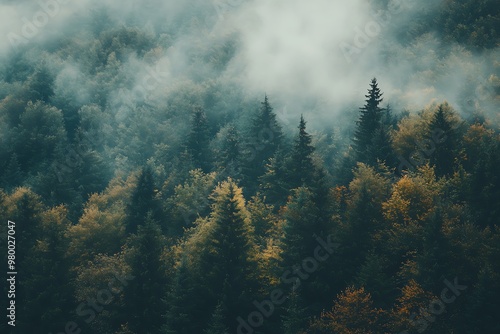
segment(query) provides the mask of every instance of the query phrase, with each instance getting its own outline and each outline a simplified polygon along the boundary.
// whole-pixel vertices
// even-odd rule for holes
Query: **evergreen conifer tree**
[[[155,197],[155,188],[152,170],[148,167],[144,167],[140,172],[136,188],[133,192],[130,203],[127,207],[126,232],[129,233],[136,233],[138,226],[143,225],[149,213],[151,213],[153,218],[159,218],[159,207]]]
[[[438,142],[435,143],[435,150],[430,157],[430,163],[435,166],[435,172],[437,177],[446,176],[452,174],[453,172],[455,153],[457,146],[457,136],[451,119],[452,117],[452,113],[446,105],[440,105],[433,118],[430,125],[430,130],[433,138],[438,138]]]
[[[250,312],[257,288],[256,276],[257,270],[255,259],[255,249],[253,231],[250,220],[250,216],[246,208],[241,188],[237,187],[233,180],[229,179],[221,184],[215,191],[213,197],[214,202],[212,211],[205,226],[200,228],[199,234],[193,235],[194,240],[199,240],[197,247],[202,247],[198,258],[197,272],[201,276],[196,284],[200,294],[205,296],[204,301],[199,303],[198,308],[204,312],[208,309],[214,309],[221,299],[227,312],[225,325],[233,333],[236,329],[236,321],[237,317]],[[208,323],[208,319],[202,322]]]
[[[257,189],[257,179],[266,172],[265,166],[274,155],[278,149],[283,143],[283,135],[281,127],[278,123],[272,107],[266,94],[264,101],[263,101],[255,119],[254,119],[249,131],[249,137],[245,147],[246,163],[244,174],[245,174],[244,182],[250,194],[254,193]]]
[[[312,158],[314,148],[311,143],[312,139],[310,134],[306,132],[306,123],[302,115],[301,117],[299,127],[299,133],[295,141],[295,144],[292,153],[290,165],[290,180],[289,180],[291,188],[294,188],[302,186],[311,186],[314,178],[315,168]]]
[[[376,78],[373,78],[370,84],[370,88],[367,95],[365,95],[366,98],[364,106],[360,108],[360,116],[357,122],[356,121],[357,127],[354,136],[354,147],[356,154],[357,162],[364,162],[368,163],[373,162],[373,155],[370,151],[377,131],[381,126],[382,113],[384,109],[380,108],[380,103],[383,101],[382,94],[378,85]]]
[[[210,171],[211,167],[211,159],[209,149],[209,145],[210,135],[208,121],[205,113],[201,108],[197,108],[194,112],[191,122],[191,128],[188,135],[187,146],[187,150],[191,156],[195,168],[201,168],[206,173]]]
[[[165,267],[161,260],[162,253],[165,246],[165,242],[160,228],[149,214],[144,224],[138,227],[137,235],[132,235],[129,241],[129,248],[126,255],[128,264],[131,268],[131,277],[124,289],[124,303],[126,318],[123,319],[128,323],[128,327],[134,332],[150,333],[152,334],[159,333],[163,324],[163,316],[166,314],[165,305],[159,296],[163,296],[167,282],[165,271]]]

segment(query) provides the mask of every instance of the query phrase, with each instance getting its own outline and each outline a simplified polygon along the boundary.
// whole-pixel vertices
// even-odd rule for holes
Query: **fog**
[[[361,105],[371,77],[377,77],[385,98],[384,103],[391,103],[396,111],[406,109],[416,111],[433,102],[446,100],[465,116],[478,109],[492,110],[498,106],[492,99],[491,80],[497,80],[499,49],[475,54],[458,45],[442,42],[432,32],[413,38],[411,20],[437,8],[441,1],[419,1],[401,0],[372,2],[364,0],[341,1],[337,0],[262,0],[164,1],[72,0],[4,1],[0,5],[0,53],[2,60],[20,53],[30,56],[33,63],[45,59],[57,77],[56,90],[82,104],[90,101],[92,80],[82,68],[81,59],[50,57],[43,51],[62,44],[69,39],[87,40],[102,27],[137,27],[159,47],[143,56],[132,53],[115,70],[125,84],[110,88],[109,104],[123,115],[142,103],[158,106],[164,104],[185,85],[229,87],[246,100],[259,100],[265,93],[270,96],[283,122],[295,122],[302,112],[313,126],[333,126],[342,112],[351,112]]]

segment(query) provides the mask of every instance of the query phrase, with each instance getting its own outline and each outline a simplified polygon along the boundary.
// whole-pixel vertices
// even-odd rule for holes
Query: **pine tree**
[[[250,189],[249,193],[253,193],[256,189],[256,180],[265,173],[265,166],[269,159],[274,156],[279,147],[283,145],[283,135],[282,130],[276,119],[276,116],[266,94],[264,101],[261,104],[260,109],[250,128],[249,138],[245,148],[246,152],[245,185]]]
[[[358,121],[356,122],[357,126],[354,136],[354,147],[358,162],[368,162],[373,161],[372,154],[369,150],[373,142],[375,133],[381,126],[382,113],[384,109],[380,108],[380,103],[383,101],[382,94],[378,86],[376,78],[373,78],[370,84],[370,88],[366,96],[365,105],[360,108],[360,116]]]
[[[285,308],[286,313],[282,317],[282,325],[284,334],[296,334],[300,333],[302,329],[304,329],[306,323],[306,319],[305,313],[306,309],[301,307],[298,293],[296,291],[292,291],[292,292],[288,298]]]
[[[41,223],[38,227],[40,234],[35,246],[29,249],[29,253],[22,263],[22,274],[18,283],[20,288],[16,292],[19,308],[18,312],[23,314],[15,327],[22,333],[36,332],[59,332],[67,323],[67,318],[71,316],[71,312],[74,308],[73,291],[70,280],[70,262],[66,260],[66,249],[69,241],[65,234],[70,223],[67,217],[66,207],[60,206],[43,212]]]
[[[498,172],[498,167],[500,164],[500,138],[492,131],[486,130],[483,126],[475,125],[469,130],[465,140],[469,147],[466,150],[469,166],[468,170],[471,174],[469,187],[466,197],[474,215],[476,224],[480,226],[500,226],[500,176]]]
[[[149,213],[151,213],[153,218],[159,218],[159,207],[156,199],[155,198],[155,188],[152,170],[148,167],[143,167],[139,175],[137,185],[132,195],[130,203],[127,207],[126,232],[129,233],[136,233],[138,226],[143,225]]]
[[[424,226],[422,239],[422,251],[417,255],[415,260],[417,271],[418,269],[416,280],[427,290],[432,291],[436,291],[440,288],[441,278],[443,273],[452,271],[453,267],[448,267],[449,259],[448,253],[449,251],[448,241],[443,232],[444,215],[440,207],[427,219]]]
[[[16,330],[23,333],[55,331],[64,327],[66,322],[65,318],[70,316],[69,311],[74,304],[72,298],[72,292],[68,282],[70,276],[68,270],[68,264],[65,260],[65,253],[68,240],[64,237],[66,230],[70,223],[66,218],[67,210],[62,206],[52,209],[48,209],[43,205],[40,197],[26,188],[17,188],[9,197],[0,191],[0,213],[15,223],[15,268],[18,273],[15,292],[17,314],[23,314],[23,317],[16,317]],[[7,249],[7,220],[0,230],[5,237],[0,243],[1,248]],[[7,282],[5,282],[0,289],[7,297]],[[3,299],[7,302],[7,298]]]
[[[283,213],[285,220],[283,235],[283,267],[287,268],[299,263],[305,258],[309,256],[316,246],[317,242],[313,236],[314,234],[323,235],[322,227],[319,224],[318,217],[319,213],[313,199],[313,193],[306,188],[301,187],[294,190],[287,204]]]
[[[376,231],[382,227],[383,220],[382,211],[382,203],[386,200],[389,195],[389,181],[382,175],[376,172],[373,168],[359,162],[358,167],[354,172],[355,177],[349,186],[349,196],[346,209],[345,218],[339,231],[339,237],[342,242],[339,252],[341,265],[337,275],[346,281],[352,279],[364,262],[371,248],[375,246],[373,238]]]
[[[196,331],[196,324],[194,324],[190,317],[193,313],[193,307],[195,304],[196,297],[193,292],[193,282],[189,268],[187,259],[185,253],[181,259],[169,290],[166,297],[166,306],[168,310],[165,317],[165,324],[162,330],[167,334],[176,334],[191,333]]]
[[[222,303],[220,301],[212,314],[212,318],[207,329],[204,332],[204,334],[229,334],[229,331],[227,326],[226,325],[227,321],[225,318],[225,311]]]
[[[163,317],[166,312],[165,305],[159,297],[164,295],[165,287],[168,282],[166,278],[165,267],[161,260],[162,253],[165,246],[165,242],[160,228],[149,215],[146,219],[144,225],[138,227],[137,235],[132,235],[129,241],[129,248],[126,255],[127,261],[131,269],[131,274],[132,278],[124,288],[124,321],[128,323],[128,327],[134,332],[151,333],[159,333],[163,323]]]
[[[283,282],[292,280],[294,284],[292,286],[296,291],[303,305],[307,305],[307,311],[303,313],[306,316],[319,312],[326,302],[328,302],[329,282],[331,278],[326,269],[326,262],[317,261],[311,258],[315,250],[318,246],[318,238],[327,238],[328,234],[324,222],[320,217],[320,213],[315,201],[314,194],[307,188],[300,187],[292,191],[289,201],[283,211],[283,216],[285,220],[283,228],[282,249],[282,256],[281,267],[284,272],[288,272]],[[311,269],[311,263],[314,270],[304,269],[306,264]],[[290,290],[290,284],[282,288]],[[293,281],[293,277],[300,278]],[[312,260],[306,263],[305,259]]]
[[[233,126],[229,126],[223,134],[224,136],[222,146],[217,154],[218,155],[216,163],[221,177],[224,178],[230,177],[232,178],[236,178],[240,177],[241,169],[241,148],[239,135],[237,129]]]
[[[447,105],[440,104],[430,124],[430,131],[434,139],[435,138],[439,138],[438,142],[435,143],[435,150],[430,157],[430,163],[435,166],[435,172],[438,177],[450,175],[453,173],[453,169],[455,162],[456,151],[458,144],[456,131],[452,122],[453,114]]]
[[[288,162],[283,151],[280,148],[273,157],[271,157],[265,167],[266,171],[259,179],[260,183],[260,190],[265,197],[267,203],[272,203],[277,211],[282,206],[286,204],[287,197],[291,188],[290,181],[288,175],[289,170],[288,166]]]
[[[200,312],[204,312],[208,309],[214,309],[218,300],[223,301],[227,314],[225,326],[234,332],[237,324],[235,320],[238,316],[249,313],[257,290],[257,286],[255,278],[257,274],[257,268],[255,260],[255,250],[253,232],[248,211],[246,209],[242,190],[230,179],[221,184],[215,191],[213,197],[214,203],[212,211],[206,223],[200,226],[199,234],[193,235],[192,241],[196,240],[197,244],[191,247],[200,247],[197,263],[197,272],[200,277],[196,287],[197,291],[205,297],[198,305]],[[207,323],[208,319],[200,323]]]
[[[188,135],[187,146],[187,152],[191,155],[193,162],[195,168],[201,168],[205,173],[210,172],[211,168],[209,146],[210,135],[208,121],[205,113],[201,108],[197,108],[194,112],[191,122],[191,128]]]
[[[291,158],[290,167],[290,176],[289,180],[291,188],[294,188],[302,186],[311,186],[314,178],[315,168],[312,158],[314,148],[311,143],[312,140],[311,135],[306,132],[306,123],[302,115],[301,117],[299,127],[299,133],[296,139]]]
[[[366,159],[366,163],[367,163],[373,166],[377,165],[378,162],[383,162],[387,165],[391,167],[396,167],[396,159],[393,152],[391,142],[392,141],[387,127],[385,124],[381,124],[374,132],[372,142],[368,148],[369,155]]]
[[[387,308],[391,306],[393,301],[396,297],[398,290],[396,289],[395,280],[396,273],[391,271],[389,267],[388,262],[383,256],[374,251],[371,251],[366,257],[365,263],[361,267],[356,275],[355,280],[356,284],[365,288],[372,296],[375,304],[382,307]]]

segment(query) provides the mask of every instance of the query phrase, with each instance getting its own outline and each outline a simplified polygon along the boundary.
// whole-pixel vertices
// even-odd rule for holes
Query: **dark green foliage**
[[[440,105],[432,120],[430,127],[430,132],[436,137],[440,139],[438,143],[436,143],[436,148],[430,158],[430,163],[435,166],[436,176],[449,176],[453,171],[455,164],[456,151],[458,146],[458,129],[452,122],[451,118],[453,115],[442,105]]]
[[[132,194],[130,203],[127,207],[127,217],[125,229],[127,233],[136,233],[139,225],[143,225],[149,215],[154,218],[159,218],[160,210],[155,196],[156,192],[152,170],[148,167],[144,167],[140,172],[137,183],[137,185]]]
[[[223,305],[222,303],[219,303],[215,309],[208,327],[204,332],[204,334],[229,334],[228,326],[227,328],[226,326],[227,320],[225,319],[225,315],[226,311],[224,310]]]
[[[298,294],[296,292],[292,292],[289,297],[287,303],[285,307],[285,315],[282,316],[282,320],[283,334],[295,334],[302,330],[306,327],[306,321],[307,319],[305,315],[306,311],[306,308],[301,308]]]
[[[356,161],[366,163],[374,166],[379,162],[384,162],[391,166],[395,166],[396,160],[392,148],[392,144],[390,134],[390,130],[395,126],[389,105],[387,109],[379,107],[383,100],[381,91],[375,78],[370,82],[370,88],[366,96],[365,105],[360,108],[360,116],[356,124],[357,126],[354,135],[354,149]]]
[[[327,267],[327,262],[312,259],[320,244],[319,239],[326,240],[330,238],[326,227],[314,200],[314,194],[306,188],[301,187],[294,190],[282,214],[285,220],[283,230],[282,248],[283,252],[281,264],[283,271],[282,281],[284,290],[296,292],[298,299],[289,305],[291,314],[305,307],[307,311],[301,311],[301,316],[309,316],[313,313],[320,311],[322,303],[328,300],[329,284],[331,277]],[[304,264],[312,267],[310,261],[305,263],[306,258],[316,263],[316,269],[309,273],[304,268]],[[323,250],[328,256],[326,260],[331,256]],[[297,315],[291,315],[296,319]]]
[[[273,203],[277,209],[285,204],[288,196],[290,187],[288,174],[289,170],[286,158],[282,150],[278,150],[273,157],[271,157],[266,165],[266,173],[259,178],[260,182],[260,188],[268,203]]]
[[[276,116],[266,94],[266,96],[257,114],[250,127],[248,135],[247,142],[244,147],[246,164],[244,173],[245,173],[244,183],[250,190],[250,195],[257,187],[256,180],[265,173],[265,166],[274,155],[283,143],[283,135],[281,127],[277,121]]]
[[[28,82],[28,92],[29,100],[34,102],[39,100],[43,102],[48,103],[54,94],[53,85],[54,87],[54,78],[49,71],[43,64],[40,67],[36,69],[34,73],[30,78]]]
[[[234,126],[231,126],[224,132],[220,134],[224,136],[222,140],[222,144],[219,151],[216,153],[217,157],[216,161],[217,169],[220,175],[221,179],[229,177],[236,179],[240,179],[241,177],[242,160],[241,151],[241,146],[239,134],[237,130]]]
[[[313,234],[324,235],[318,218],[319,212],[313,200],[313,195],[309,189],[300,187],[296,189],[292,194],[289,201],[286,206],[284,214],[285,221],[283,240],[283,267],[288,268],[300,262],[305,258],[311,255],[315,248],[317,243]]]
[[[6,190],[10,190],[17,186],[20,186],[23,178],[23,175],[21,171],[21,167],[18,160],[16,153],[13,153],[2,175],[1,182]]]
[[[127,255],[127,261],[131,269],[131,278],[124,290],[124,309],[122,314],[124,321],[128,324],[128,328],[135,332],[141,332],[154,334],[159,333],[163,323],[163,317],[166,311],[162,298],[165,294],[168,281],[166,275],[166,269],[161,259],[165,245],[165,241],[160,228],[150,215],[146,219],[144,225],[138,227],[137,235],[130,236],[129,245],[129,249]]]
[[[395,280],[391,275],[391,273],[388,267],[388,260],[374,252],[370,252],[365,258],[365,263],[362,265],[357,274],[355,280],[356,285],[364,287],[372,296],[375,304],[381,307],[386,308],[390,306],[389,300],[395,298],[397,294]]]
[[[209,148],[210,132],[209,134],[208,122],[203,109],[197,108],[193,114],[191,122],[191,128],[188,136],[188,140],[186,146],[187,150],[191,156],[195,168],[201,168],[205,172],[209,172],[211,168],[211,158]]]
[[[190,274],[186,258],[183,256],[170,286],[170,288],[166,295],[166,304],[167,310],[165,318],[164,332],[167,334],[176,334],[189,333],[196,330],[197,324],[192,321],[191,315],[196,304],[196,295],[194,294],[193,279]]]
[[[205,296],[205,300],[200,300],[197,306],[199,310],[215,309],[218,299],[222,302],[225,310],[227,310],[225,326],[233,333],[236,328],[236,318],[249,313],[252,306],[252,298],[257,291],[258,283],[254,280],[257,273],[257,268],[254,258],[253,230],[250,225],[249,216],[244,205],[244,200],[240,189],[231,180],[221,184],[214,194],[214,205],[206,227],[200,227],[202,253],[198,254],[197,277],[197,290],[200,294]],[[206,312],[204,318],[208,320]],[[206,232],[201,232],[206,228]]]
[[[28,332],[32,331],[55,332],[64,328],[70,316],[74,304],[73,291],[71,284],[71,274],[69,270],[70,266],[65,257],[65,252],[68,246],[68,240],[64,235],[69,223],[66,219],[66,210],[60,207],[55,209],[44,217],[44,222],[38,227],[43,235],[42,239],[37,240],[37,245],[32,249],[32,253],[25,259],[18,270],[23,273],[18,283],[20,287],[17,301],[21,307],[18,312],[23,314],[16,328],[18,331]]]
[[[302,186],[311,186],[313,181],[316,168],[315,168],[312,155],[314,151],[314,148],[311,143],[312,141],[311,135],[306,132],[306,123],[303,117],[301,116],[299,127],[299,133],[296,139],[291,156],[289,170],[289,187],[293,189]]]
[[[500,11],[498,4],[495,0],[464,1],[452,0],[443,4],[443,9],[440,16],[437,19],[437,28],[444,34],[445,38],[467,45],[474,49],[493,48],[499,45],[500,39],[498,32],[498,28]]]
[[[396,159],[393,152],[391,144],[391,140],[389,132],[387,127],[382,123],[375,131],[373,135],[372,142],[368,147],[368,152],[370,152],[371,157],[371,161],[374,165],[378,162],[383,162],[392,167],[396,167]]]
[[[34,167],[43,163],[53,161],[57,150],[61,150],[67,144],[67,136],[61,111],[42,102],[39,101],[34,103],[28,102],[25,110],[20,117],[20,123],[16,131],[13,148],[18,157],[19,163],[23,166],[30,167],[33,173]]]
[[[0,67],[0,242],[3,264],[7,264],[8,220],[16,221],[16,329],[1,321],[0,333],[41,333],[166,334],[307,334],[418,333],[417,321],[429,323],[424,333],[454,334],[499,333],[500,289],[500,140],[497,113],[500,89],[498,61],[500,5],[495,0],[422,0],[417,4],[388,0],[372,0],[360,15],[371,15],[368,23],[351,35],[361,58],[354,64],[342,61],[339,75],[349,73],[349,77],[333,79],[331,68],[321,66],[324,58],[335,64],[338,51],[320,56],[321,48],[294,55],[294,38],[317,28],[295,19],[290,40],[280,38],[283,29],[255,39],[245,34],[267,26],[259,10],[247,21],[241,14],[254,9],[250,3],[152,0],[141,3],[104,3],[89,11],[47,0],[39,1],[41,12],[25,16],[36,21],[50,6],[61,5],[46,27],[17,48],[2,47]],[[372,78],[364,103],[352,102],[350,91],[365,71],[388,79],[386,95],[394,106],[386,105],[377,80]],[[439,315],[427,312],[444,297],[455,297]],[[4,35],[25,34],[31,23],[24,20]],[[4,273],[0,287],[4,312],[9,287]],[[111,302],[90,306],[105,292],[113,293]],[[109,285],[118,273],[129,276],[121,285]],[[455,280],[468,287],[459,293],[448,286]],[[274,96],[255,99],[258,89],[272,91]],[[456,102],[455,110],[445,102],[433,102],[439,96]],[[28,7],[11,0],[6,11]],[[297,132],[293,123],[300,113],[308,113],[308,123],[301,115]],[[286,60],[303,55],[306,66]],[[397,176],[394,172],[404,158],[408,162]],[[233,23],[242,23],[243,31],[233,30]],[[376,37],[376,21],[383,33]],[[356,18],[346,17],[347,23],[356,23]],[[311,54],[319,61],[309,65]],[[79,328],[67,329],[73,320]]]

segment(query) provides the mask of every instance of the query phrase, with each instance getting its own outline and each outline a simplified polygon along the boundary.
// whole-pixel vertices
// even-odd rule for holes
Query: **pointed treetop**
[[[365,108],[369,108],[371,107],[378,108],[379,104],[383,101],[383,93],[381,93],[379,86],[378,88],[378,83],[376,78],[372,78],[370,85],[370,89],[368,89],[368,93],[366,96],[365,94],[367,105],[361,109]]]

